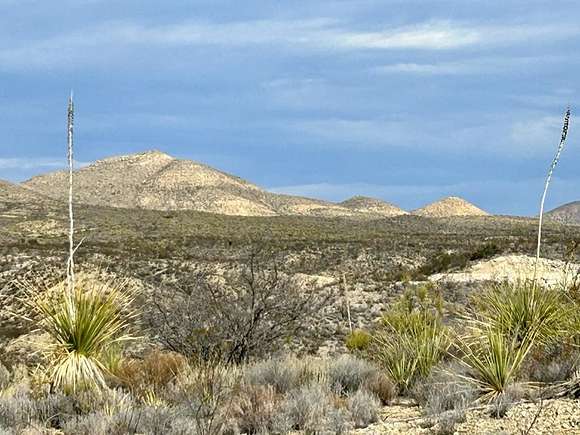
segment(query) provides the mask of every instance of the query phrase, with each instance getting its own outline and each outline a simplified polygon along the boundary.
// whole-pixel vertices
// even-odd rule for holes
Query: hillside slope
[[[413,211],[412,214],[427,217],[434,217],[438,218],[441,217],[464,216],[487,216],[489,214],[474,205],[463,199],[458,197],[448,197],[430,204],[424,207]]]
[[[227,215],[250,216],[271,216],[286,215],[332,217],[368,217],[370,212],[375,217],[402,214],[396,207],[382,203],[382,210],[375,204],[373,210],[365,210],[361,207],[352,207],[314,199],[271,193],[240,178],[193,161],[176,159],[160,151],[151,151],[143,153],[104,159],[75,172],[75,200],[79,203],[120,208],[136,208],[158,210],[193,210]],[[35,177],[24,183],[27,188],[56,199],[65,199],[68,193],[67,186],[68,181],[66,172],[61,171]]]
[[[0,180],[0,211],[11,210],[17,207],[24,206],[34,209],[46,206],[47,204],[54,205],[54,201],[46,197],[21,186],[4,180]]]
[[[573,224],[580,225],[580,201],[576,201],[574,202],[568,203],[549,211],[546,215],[549,219],[560,223],[567,224]]]

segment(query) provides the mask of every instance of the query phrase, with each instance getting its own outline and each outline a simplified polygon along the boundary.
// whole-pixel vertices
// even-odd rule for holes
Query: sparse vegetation
[[[437,295],[430,293],[431,287],[419,287],[406,292],[393,309],[385,314],[382,320],[382,325],[373,336],[373,344],[370,351],[385,369],[402,393],[406,392],[419,377],[427,377],[434,366],[443,358],[450,343],[447,328],[442,324],[441,307],[441,300]]]
[[[379,421],[380,406],[394,406],[403,395],[421,405],[422,424],[437,433],[453,433],[476,404],[494,418],[506,418],[521,399],[535,394],[538,383],[549,398],[580,394],[578,345],[580,330],[578,279],[558,287],[540,286],[540,280],[481,285],[482,291],[472,292],[468,285],[451,289],[426,282],[430,274],[451,272],[502,253],[532,253],[537,234],[537,257],[542,245],[551,257],[561,256],[566,244],[579,238],[579,229],[550,224],[535,233],[535,220],[491,217],[424,218],[417,216],[400,216],[376,221],[294,217],[258,218],[230,217],[180,211],[117,210],[87,206],[78,211],[78,233],[89,238],[82,247],[74,246],[75,229],[72,202],[72,114],[69,110],[69,204],[67,217],[61,203],[11,189],[4,210],[27,217],[16,224],[10,214],[0,216],[0,285],[3,303],[11,308],[9,321],[2,312],[0,327],[5,340],[0,367],[0,434],[55,430],[65,434],[284,434],[292,432],[346,434]],[[37,271],[39,261],[58,268],[68,246],[66,280],[47,279],[45,285],[29,284],[23,289],[13,284],[13,277]],[[42,349],[41,365],[25,367],[10,348],[23,335]],[[347,334],[336,295],[337,277],[349,276]],[[106,267],[107,273],[74,273],[77,258],[89,272],[95,264]],[[548,175],[540,216],[552,171],[565,142],[568,112],[558,153]],[[468,206],[456,198],[434,206],[434,213],[454,202]],[[35,328],[22,326],[13,319],[25,317]],[[322,350],[330,355],[324,358],[308,355]],[[139,345],[125,347],[139,335]],[[141,313],[147,324],[136,322]]]

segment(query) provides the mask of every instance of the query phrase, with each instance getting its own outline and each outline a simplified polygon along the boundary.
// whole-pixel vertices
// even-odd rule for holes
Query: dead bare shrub
[[[330,288],[305,279],[299,283],[295,277],[280,272],[272,253],[258,250],[249,254],[241,270],[231,269],[223,273],[207,272],[197,274],[192,282],[183,283],[164,295],[157,294],[153,301],[156,311],[150,320],[161,342],[169,349],[187,356],[199,358],[206,361],[219,359],[227,363],[240,363],[252,357],[262,357],[283,347],[286,341],[295,339],[298,332],[312,326],[315,314],[329,302]]]

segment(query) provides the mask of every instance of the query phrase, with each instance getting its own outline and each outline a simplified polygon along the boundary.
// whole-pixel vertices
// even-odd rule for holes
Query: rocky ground
[[[457,426],[454,433],[459,434],[555,434],[580,434],[580,404],[578,400],[563,399],[532,403],[522,403],[514,405],[503,418],[492,418],[486,409],[474,409],[466,413],[465,421]],[[422,416],[420,408],[412,406],[390,406],[383,410],[380,423],[374,424],[366,428],[354,432],[358,434],[432,434],[441,429],[440,423],[434,425],[431,418]]]
[[[505,255],[486,260],[480,261],[463,270],[456,272],[435,274],[428,278],[433,282],[467,283],[493,281],[503,281],[507,280],[512,281],[533,279],[535,272],[546,285],[560,285],[576,279],[580,269],[580,265],[559,260],[540,259],[536,271],[536,260],[533,256],[519,255]]]

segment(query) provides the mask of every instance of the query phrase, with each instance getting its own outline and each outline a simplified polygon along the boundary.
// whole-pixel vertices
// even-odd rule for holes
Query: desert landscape
[[[0,183],[0,285],[4,309],[0,316],[3,381],[0,414],[6,433],[225,433],[525,433],[573,433],[580,423],[577,336],[568,327],[576,329],[580,228],[574,203],[547,213],[539,271],[541,298],[529,289],[534,274],[537,218],[494,216],[458,197],[445,198],[409,212],[381,200],[359,196],[337,203],[271,193],[247,181],[196,162],[177,159],[155,150],[138,154],[107,158],[74,172],[75,237],[82,242],[75,253],[78,285],[86,290],[122,284],[132,290],[129,304],[122,311],[130,319],[122,326],[137,338],[115,347],[115,356],[94,356],[104,374],[102,387],[51,383],[51,353],[45,345],[54,339],[42,312],[35,312],[28,298],[45,298],[61,286],[67,255],[68,221],[67,208],[68,172],[42,174],[20,184]],[[549,312],[513,312],[502,327],[533,328],[529,322],[540,322],[539,333],[521,361],[498,352],[515,352],[527,343],[502,342],[503,350],[484,347],[476,351],[483,361],[470,360],[476,341],[463,328],[498,310],[532,310],[524,296]],[[501,364],[493,358],[506,358],[497,383],[481,364]],[[505,307],[494,304],[499,296]]]
[[[458,0],[319,0],[313,1],[165,0],[0,0],[0,435],[553,435],[580,434],[580,155],[576,111],[579,105],[580,2],[571,0],[485,2]]]

